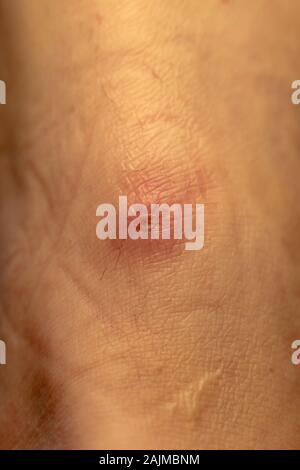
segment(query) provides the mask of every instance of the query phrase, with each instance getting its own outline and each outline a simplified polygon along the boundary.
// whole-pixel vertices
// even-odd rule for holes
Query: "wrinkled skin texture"
[[[300,78],[299,37],[300,1],[256,0],[249,2],[206,0],[50,0],[0,0],[0,76],[8,85],[7,106],[0,106],[0,243],[0,285],[1,291],[0,338],[6,341],[8,365],[0,367],[0,448],[172,448],[176,449],[215,448],[300,448],[300,369],[291,364],[291,343],[300,336],[300,290],[299,127],[300,107],[291,105],[291,82]],[[204,202],[206,213],[205,249],[188,253],[165,244],[155,247],[96,240],[96,207],[103,202],[116,202],[119,194],[128,192],[137,202],[186,200]]]

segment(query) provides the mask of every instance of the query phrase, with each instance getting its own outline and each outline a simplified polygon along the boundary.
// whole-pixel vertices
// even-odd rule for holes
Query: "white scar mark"
[[[219,368],[216,370],[211,372],[207,372],[199,379],[195,380],[180,390],[174,395],[169,403],[167,403],[166,407],[169,411],[179,413],[177,412],[181,412],[190,419],[195,417],[199,413],[201,406],[201,398],[205,392],[209,393],[209,389],[220,376],[223,369]]]
[[[6,103],[6,85],[4,81],[0,80],[0,103],[1,105],[5,105]]]

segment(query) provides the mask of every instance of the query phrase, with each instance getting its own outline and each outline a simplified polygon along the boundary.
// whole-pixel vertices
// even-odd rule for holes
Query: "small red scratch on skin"
[[[101,282],[102,281],[107,270],[107,267],[105,267],[100,278]]]
[[[150,72],[154,79],[155,78],[157,80],[161,81],[161,78],[152,66],[150,66],[144,62],[143,63],[143,64]]]
[[[96,13],[95,18],[98,25],[99,27],[103,22],[103,17],[98,13]]]

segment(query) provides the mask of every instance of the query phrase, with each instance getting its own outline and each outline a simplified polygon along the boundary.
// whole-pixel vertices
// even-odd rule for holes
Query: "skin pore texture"
[[[291,364],[291,343],[300,336],[299,108],[290,104],[290,84],[300,76],[299,39],[300,2],[296,1],[263,0],[245,1],[195,0],[0,0],[0,78],[7,83],[7,104],[0,107],[0,338],[6,341],[8,360],[0,369],[0,448],[105,449],[299,448],[300,370]],[[188,253],[165,242],[152,249],[142,242],[97,240],[95,209],[101,203],[116,204],[121,193],[127,195],[130,202],[205,203],[205,249]]]

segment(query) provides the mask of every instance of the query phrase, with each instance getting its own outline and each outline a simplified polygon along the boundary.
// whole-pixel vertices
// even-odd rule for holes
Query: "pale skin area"
[[[0,367],[0,448],[172,448],[176,449],[217,448],[300,448],[300,368],[291,364],[291,343],[300,337],[300,310],[299,107],[290,105],[291,83],[300,77],[299,37],[300,0],[278,1],[152,0],[0,0],[0,78],[8,84],[7,106],[0,106],[1,138],[0,179],[0,285],[1,289],[0,338],[7,342],[8,364]],[[96,240],[96,207],[103,202],[113,202],[125,191],[140,202],[184,200],[206,204],[206,237],[203,251],[173,253],[164,244],[153,253],[147,245],[117,244]]]

